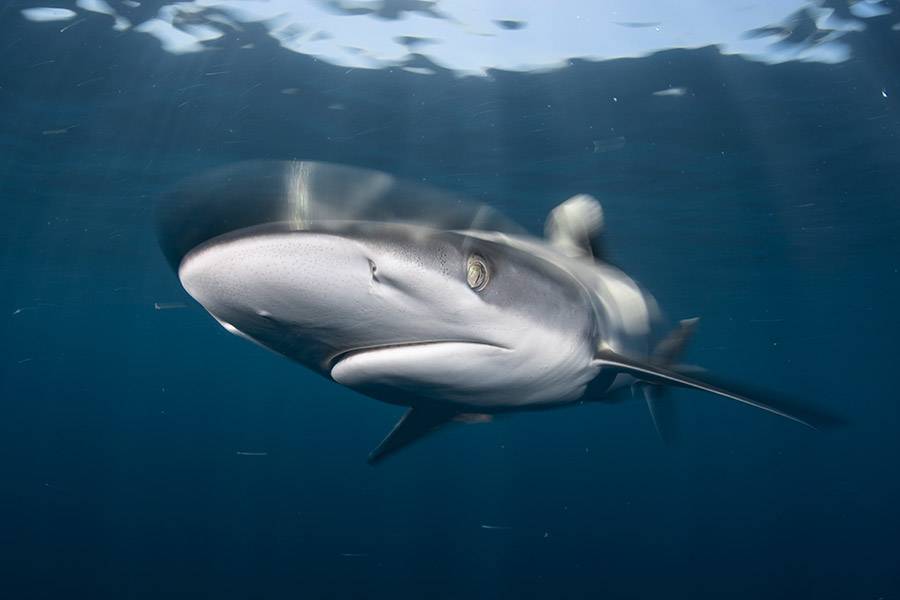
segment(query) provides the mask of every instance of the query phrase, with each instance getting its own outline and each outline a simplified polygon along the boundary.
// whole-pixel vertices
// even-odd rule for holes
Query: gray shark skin
[[[536,238],[486,206],[375,171],[312,161],[255,161],[229,166],[186,182],[161,202],[158,213],[159,243],[187,292],[229,332],[283,355],[340,384],[385,403],[409,406],[409,410],[368,460],[375,462],[451,421],[480,421],[483,415],[558,407],[582,401],[609,400],[621,389],[641,387],[655,424],[665,440],[670,403],[661,395],[666,386],[690,387],[748,404],[810,426],[816,421],[816,412],[758,400],[729,388],[694,379],[675,364],[696,323],[688,320],[667,335],[654,298],[621,271],[603,261],[601,206],[591,196],[576,196],[555,209],[548,219],[545,238]]]

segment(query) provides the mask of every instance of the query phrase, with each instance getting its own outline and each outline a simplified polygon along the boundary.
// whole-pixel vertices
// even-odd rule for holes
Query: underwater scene
[[[587,1],[415,0],[7,0],[0,13],[0,598],[317,598],[900,599],[900,403],[895,379],[900,341],[900,0]]]

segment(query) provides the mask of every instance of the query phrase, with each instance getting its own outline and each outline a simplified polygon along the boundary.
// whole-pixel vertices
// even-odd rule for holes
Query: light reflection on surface
[[[891,13],[883,0],[861,0],[857,2],[782,0],[741,4],[695,0],[684,2],[562,0],[551,3],[519,3],[473,0],[328,0],[248,2],[244,0],[197,0],[164,4],[157,10],[129,1],[114,2],[115,8],[104,0],[76,0],[69,9],[36,7],[22,10],[23,17],[32,21],[72,21],[91,13],[110,14],[113,28],[153,36],[168,53],[189,53],[209,49],[225,36],[239,37],[247,28],[263,29],[284,48],[342,66],[362,68],[401,67],[424,75],[444,68],[460,74],[483,74],[489,69],[523,71],[552,69],[567,65],[570,59],[602,60],[642,56],[665,49],[718,45],[723,52],[766,62],[797,60],[833,63],[848,59],[850,51],[842,39],[847,32],[865,29],[864,20]],[[255,47],[249,36],[245,48]]]

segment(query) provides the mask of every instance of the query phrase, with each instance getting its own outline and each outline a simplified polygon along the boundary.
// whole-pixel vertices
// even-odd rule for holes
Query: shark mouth
[[[398,394],[429,398],[452,404],[465,404],[472,394],[482,389],[495,390],[500,386],[514,359],[512,350],[492,343],[450,340],[402,343],[354,349],[337,356],[330,372],[331,378],[338,383],[368,394],[377,393],[378,397],[389,391],[392,399]]]
[[[497,349],[510,352],[510,348],[486,342],[480,342],[468,340],[450,339],[444,340],[438,340],[403,342],[382,344],[360,347],[340,352],[332,356],[326,360],[326,364],[329,370],[332,370],[341,363],[349,359],[373,352],[380,352],[395,349],[401,350],[422,347],[430,347],[442,345],[477,346]]]

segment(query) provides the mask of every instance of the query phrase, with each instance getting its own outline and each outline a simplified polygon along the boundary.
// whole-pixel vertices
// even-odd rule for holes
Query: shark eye
[[[488,284],[490,277],[486,262],[483,258],[477,255],[471,255],[468,259],[466,276],[469,287],[477,292],[483,290]]]

